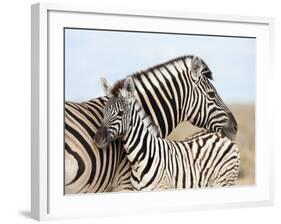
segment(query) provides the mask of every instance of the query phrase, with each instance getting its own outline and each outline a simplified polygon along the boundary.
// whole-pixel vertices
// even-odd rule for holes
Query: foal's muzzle
[[[94,140],[99,148],[103,148],[107,147],[107,146],[109,143],[108,139],[109,135],[108,137],[108,132],[106,127],[103,126],[99,128],[94,138]]]

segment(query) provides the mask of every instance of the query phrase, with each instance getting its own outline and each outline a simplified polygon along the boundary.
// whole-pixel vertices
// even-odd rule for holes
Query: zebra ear
[[[103,87],[105,94],[109,97],[113,96],[112,95],[111,91],[111,87],[110,86],[105,78],[101,78],[101,83]]]
[[[135,89],[135,87],[132,77],[131,77],[127,78],[127,79],[124,84],[124,88],[127,92],[129,97],[133,96]]]
[[[199,77],[200,72],[203,68],[203,66],[202,62],[200,58],[196,56],[194,56],[192,60],[191,67],[191,72],[193,76],[194,79],[195,77],[196,81]]]

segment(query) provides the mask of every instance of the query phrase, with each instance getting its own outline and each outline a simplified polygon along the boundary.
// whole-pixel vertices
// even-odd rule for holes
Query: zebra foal
[[[102,125],[95,135],[95,141],[100,148],[105,147],[111,142],[121,137],[128,159],[131,164],[131,182],[134,190],[140,190],[175,189],[187,188],[228,186],[234,184],[238,176],[240,159],[239,152],[236,144],[226,137],[219,133],[210,132],[204,131],[184,141],[172,141],[161,138],[154,133],[152,127],[148,128],[144,121],[144,117],[150,119],[137,101],[134,95],[135,87],[132,78],[128,78],[125,82],[123,88],[119,89],[118,94],[111,96],[104,108],[104,117]]]

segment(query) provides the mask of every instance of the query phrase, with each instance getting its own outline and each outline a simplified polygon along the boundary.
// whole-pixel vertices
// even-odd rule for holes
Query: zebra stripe
[[[96,135],[95,140],[100,147],[104,147],[111,141],[121,137],[128,158],[131,164],[132,173],[131,176],[131,182],[134,190],[145,190],[172,189],[227,186],[234,184],[238,176],[240,159],[237,145],[226,137],[218,133],[204,131],[184,141],[179,142],[163,139],[151,132],[144,123],[142,118],[145,113],[133,95],[133,81],[129,77],[128,82],[131,87],[126,87],[127,80],[124,89],[118,96],[113,96],[105,106],[103,125],[98,131]]]

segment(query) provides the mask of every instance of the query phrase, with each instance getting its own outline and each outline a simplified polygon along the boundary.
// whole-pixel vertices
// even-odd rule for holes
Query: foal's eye
[[[215,98],[216,94],[215,91],[209,91],[208,94],[210,98]]]
[[[123,116],[124,112],[125,111],[119,111],[117,115],[118,116]]]

